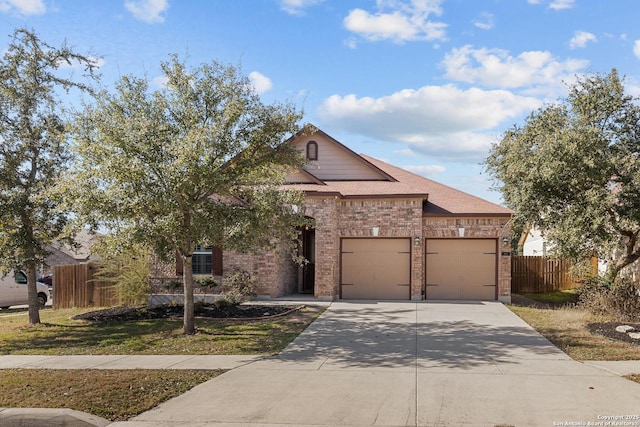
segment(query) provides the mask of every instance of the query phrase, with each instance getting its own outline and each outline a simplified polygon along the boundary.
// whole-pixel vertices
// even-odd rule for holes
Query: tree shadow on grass
[[[160,334],[166,334],[171,333],[181,327],[181,321],[157,320],[159,321],[127,322],[114,322],[95,324],[81,322],[65,325],[46,323],[25,329],[15,336],[5,339],[0,353],[7,354],[119,354],[104,349],[121,346],[126,348],[130,345],[139,350],[143,349],[145,340],[152,340]]]

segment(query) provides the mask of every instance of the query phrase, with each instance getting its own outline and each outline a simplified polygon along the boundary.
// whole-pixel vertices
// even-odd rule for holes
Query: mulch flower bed
[[[164,305],[153,307],[137,307],[121,306],[108,308],[85,313],[74,316],[74,319],[100,322],[119,321],[133,321],[157,319],[172,318],[181,318],[183,315],[183,306],[179,305]],[[265,319],[277,316],[281,316],[297,310],[301,306],[289,305],[270,305],[246,304],[223,307],[217,307],[214,305],[208,305],[196,304],[194,313],[196,317],[223,319]]]
[[[621,341],[640,346],[640,340],[631,338],[627,333],[616,331],[616,327],[623,325],[628,325],[634,327],[635,332],[640,332],[640,323],[632,323],[610,322],[606,322],[602,323],[592,323],[587,325],[588,330],[592,333],[604,336],[613,341]]]

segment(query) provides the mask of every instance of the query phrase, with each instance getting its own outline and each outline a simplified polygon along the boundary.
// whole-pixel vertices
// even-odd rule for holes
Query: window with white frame
[[[213,266],[212,261],[212,246],[206,246],[196,245],[194,253],[192,259],[192,271],[194,275],[211,275]]]

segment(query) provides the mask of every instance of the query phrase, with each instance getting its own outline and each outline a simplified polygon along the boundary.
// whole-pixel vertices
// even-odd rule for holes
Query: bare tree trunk
[[[640,231],[633,232],[629,231],[622,234],[627,239],[624,245],[624,256],[617,258],[619,259],[607,268],[606,279],[609,286],[613,284],[618,276],[622,269],[640,259],[640,248],[638,245],[638,238]]]
[[[40,308],[40,305],[38,301],[38,295],[36,283],[37,280],[36,275],[36,265],[31,262],[27,265],[26,272],[27,280],[28,302],[28,309],[29,325],[33,325],[41,323],[39,312]]]
[[[193,283],[192,260],[192,255],[183,256],[183,271],[184,293],[184,303],[183,326],[183,333],[186,335],[191,335],[195,334],[194,315],[194,294]]]

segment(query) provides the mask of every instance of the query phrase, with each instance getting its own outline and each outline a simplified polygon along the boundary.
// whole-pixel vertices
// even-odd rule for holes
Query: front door
[[[306,261],[305,265],[303,267],[301,293],[307,293],[312,294],[314,293],[315,273],[315,229],[310,227],[304,229],[302,233],[302,254]]]

